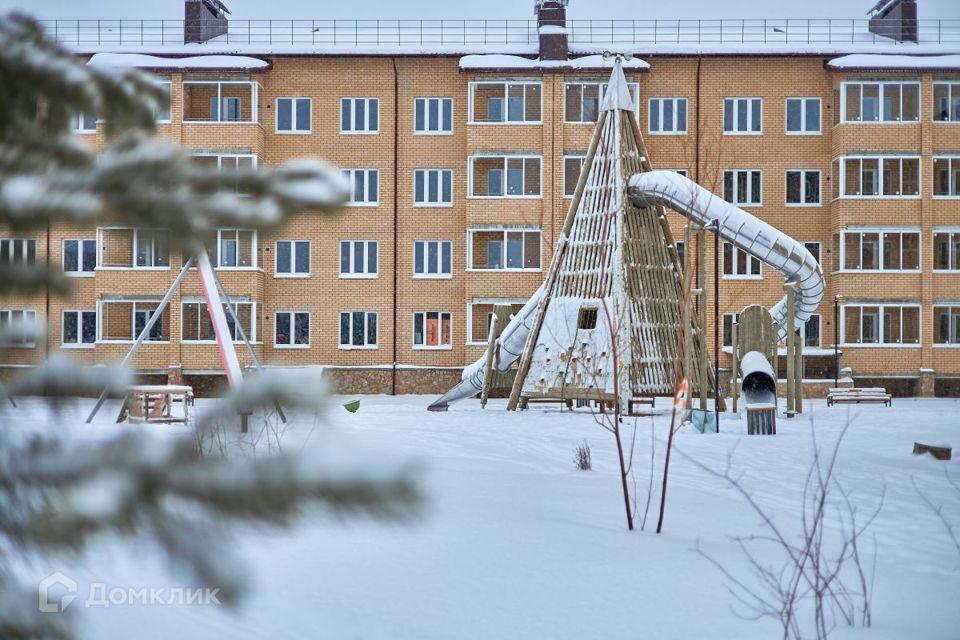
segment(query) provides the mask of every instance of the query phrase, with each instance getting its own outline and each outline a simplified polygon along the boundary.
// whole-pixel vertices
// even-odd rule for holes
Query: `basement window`
[[[587,330],[595,329],[597,325],[598,311],[597,307],[583,307],[579,309],[578,320],[578,329]]]

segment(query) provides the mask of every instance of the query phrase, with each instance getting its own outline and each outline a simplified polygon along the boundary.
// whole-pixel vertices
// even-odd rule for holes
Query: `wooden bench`
[[[848,403],[882,403],[886,406],[892,406],[892,397],[883,387],[871,387],[869,388],[834,388],[829,390],[827,398],[827,405],[832,406],[833,404]]]

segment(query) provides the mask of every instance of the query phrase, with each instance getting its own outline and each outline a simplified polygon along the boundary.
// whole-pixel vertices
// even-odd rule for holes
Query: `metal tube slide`
[[[795,327],[800,329],[815,311],[824,294],[824,282],[821,266],[802,244],[683,176],[672,171],[659,170],[633,175],[628,182],[628,196],[637,206],[659,205],[666,206],[702,226],[709,228],[718,225],[720,237],[782,273],[787,281],[797,283]],[[785,297],[771,309],[771,314],[778,327],[779,338],[783,339],[787,336],[786,301]]]
[[[740,362],[742,373],[742,395],[746,405],[768,404],[776,406],[776,378],[772,367],[766,356],[756,351],[751,351],[744,355]]]
[[[533,323],[536,309],[543,294],[544,287],[542,284],[521,309],[514,315],[497,340],[494,355],[493,367],[498,371],[505,372],[521,355]],[[461,382],[427,407],[429,411],[447,411],[450,402],[475,395],[482,390],[486,359],[486,354],[464,369],[461,376]]]

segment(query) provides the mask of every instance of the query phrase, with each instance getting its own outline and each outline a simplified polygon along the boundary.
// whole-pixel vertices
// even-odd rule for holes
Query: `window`
[[[415,312],[413,318],[413,342],[414,348],[438,348],[443,349],[451,347],[451,313],[431,311],[429,312]]]
[[[470,83],[469,95],[470,101],[470,123],[514,123],[537,124],[541,123],[541,111],[542,85],[541,81],[529,82],[511,82],[482,81]]]
[[[312,98],[298,98],[284,97],[276,99],[276,131],[281,134],[310,133],[311,129],[312,109]]]
[[[841,318],[844,343],[848,345],[911,345],[920,343],[920,306],[916,304],[885,304],[863,303],[844,305]]]
[[[182,303],[182,341],[187,342],[214,342],[216,338],[213,326],[206,303],[201,301],[190,301]],[[240,328],[251,342],[256,342],[256,304],[248,301],[232,301],[228,302],[233,308],[240,321],[240,327],[237,326],[230,311],[227,307],[227,302],[223,305],[229,331],[229,335],[233,342],[238,342],[242,341]]]
[[[818,135],[821,131],[821,98],[786,98],[786,134],[791,135]]]
[[[348,169],[340,171],[351,186],[350,197],[348,201],[349,206],[378,206],[378,184],[379,172],[375,169]]]
[[[725,170],[723,176],[724,199],[731,203],[738,205],[761,206],[761,170]]]
[[[581,307],[578,312],[578,322],[577,327],[581,330],[591,330],[596,328],[598,316],[598,307]]]
[[[191,157],[193,162],[198,166],[207,169],[230,173],[254,169],[258,166],[258,157],[252,154],[222,153],[194,153]],[[243,188],[238,179],[231,184],[228,180],[223,179],[221,188],[227,191],[232,191],[236,193],[243,193]],[[213,194],[217,189],[204,187],[204,192]]]
[[[810,242],[803,242],[804,247],[808,250],[817,262],[820,263],[821,257],[821,243],[816,241]]]
[[[933,163],[934,197],[960,197],[960,156],[953,157],[934,157]]]
[[[257,264],[256,259],[256,231],[240,229],[217,229],[217,242],[214,248],[213,265],[220,268],[255,268]]]
[[[818,314],[813,314],[808,319],[803,328],[803,347],[819,348],[821,343],[821,316]]]
[[[733,325],[738,321],[739,313],[724,313],[722,316],[722,345],[725,347],[733,347]]]
[[[960,82],[934,82],[933,87],[933,98],[934,102],[933,117],[934,121],[945,122],[960,122]]]
[[[510,198],[537,197],[541,196],[541,158],[537,156],[487,156],[471,156],[468,163],[469,177],[469,197],[506,197]]]
[[[349,311],[340,313],[340,338],[339,345],[341,349],[364,348],[377,348],[377,312]]]
[[[151,317],[155,314],[159,305],[159,300],[143,300],[135,301],[120,299],[111,299],[100,302],[98,309],[98,315],[100,323],[100,339],[105,341],[122,342],[131,342],[136,340],[143,331]],[[169,340],[169,308],[166,308],[151,328],[145,339],[151,342],[165,342]]]
[[[731,279],[735,278],[750,279],[757,279],[761,278],[761,263],[759,259],[749,254],[744,250],[728,242],[724,242],[723,249],[723,274],[725,278]]]
[[[955,304],[951,305],[934,305],[933,309],[934,319],[934,336],[933,343],[936,345],[951,345],[960,346],[960,304]]]
[[[7,347],[31,348],[36,346],[36,312],[32,310],[0,310],[0,346]]]
[[[183,118],[184,122],[247,123],[260,123],[260,86],[257,82],[245,79],[232,80],[184,80],[182,84],[182,92]]]
[[[416,98],[414,112],[414,129],[416,134],[425,135],[442,135],[451,134],[453,130],[452,119],[452,98]]]
[[[849,271],[862,270],[919,270],[920,236],[919,231],[864,231],[843,231],[841,245],[843,270]]]
[[[920,82],[849,82],[841,84],[841,112],[843,122],[886,122],[919,121],[920,105]]]
[[[64,311],[62,315],[62,345],[67,346],[87,346],[92,345],[96,342],[97,326],[97,311]]]
[[[585,161],[585,154],[564,154],[564,197],[572,197],[575,193],[577,184]]]
[[[95,133],[97,117],[79,113],[71,119],[71,124],[73,131],[77,133],[88,134]]]
[[[935,229],[933,238],[934,252],[934,270],[945,271],[960,271],[960,229],[956,230],[941,230]]]
[[[650,98],[649,103],[649,130],[651,134],[687,134],[687,98]]]
[[[678,256],[680,265],[682,270],[684,265],[685,255],[685,241],[674,241],[675,246]]]
[[[310,241],[276,241],[276,259],[275,272],[277,277],[302,277],[310,274]]]
[[[134,268],[156,268],[169,267],[169,232],[164,230],[154,230],[134,229]]]
[[[724,98],[724,134],[762,134],[762,100],[758,98]]]
[[[416,169],[414,173],[414,206],[428,207],[433,206],[452,206],[452,170],[438,169]]]
[[[493,325],[494,317],[493,311],[496,305],[505,305],[510,307],[510,313],[511,317],[522,309],[526,301],[519,299],[476,299],[467,304],[467,344],[484,345],[488,343],[489,334]]]
[[[219,100],[215,97],[210,97],[210,104],[211,120],[222,122],[239,122],[241,119],[241,97],[221,97]]]
[[[470,269],[493,270],[540,270],[540,262],[541,230],[489,230],[471,229],[468,233],[470,241]]]
[[[376,241],[350,240],[340,242],[340,278],[376,278],[378,274],[378,245]]]
[[[0,262],[32,264],[36,263],[36,239],[0,238]]]
[[[820,170],[787,170],[786,175],[786,204],[797,206],[815,206],[820,204]]]
[[[607,85],[606,81],[577,81],[565,83],[565,123],[589,123],[596,122],[605,96]],[[639,106],[639,83],[629,82],[628,88],[635,111]]]
[[[97,258],[97,244],[95,239],[84,240],[72,239],[67,239],[63,241],[63,255],[62,259],[63,271],[68,274],[93,274],[96,266]]]
[[[414,278],[447,278],[452,277],[452,243],[448,241],[414,241]]]
[[[303,312],[277,311],[275,315],[275,337],[274,344],[275,348],[281,348],[310,347],[310,313]]]
[[[162,93],[163,97],[157,105],[154,111],[155,120],[159,123],[169,123],[171,120],[171,80],[168,78],[165,78],[156,80],[156,82]]]
[[[918,157],[866,156],[864,157],[844,157],[835,162],[835,175],[839,168],[840,197],[920,197],[920,161]]]
[[[375,98],[342,98],[340,102],[341,112],[340,118],[342,134],[379,134],[379,100]]]

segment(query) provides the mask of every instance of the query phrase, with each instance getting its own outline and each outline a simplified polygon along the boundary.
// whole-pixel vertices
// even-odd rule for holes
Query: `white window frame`
[[[448,136],[453,135],[455,126],[453,112],[453,98],[449,97],[442,97],[422,96],[424,97],[414,97],[413,124],[414,135],[441,136]],[[437,129],[429,129],[430,119],[429,115],[430,103],[437,102]],[[424,115],[424,123],[426,128],[422,129],[417,129],[417,113],[418,103],[423,101]],[[449,107],[450,117],[450,129],[443,129],[444,117],[444,112],[447,106]]]
[[[308,310],[301,309],[297,310],[279,310],[274,312],[274,326],[273,347],[276,349],[308,349],[311,347],[312,331],[312,321],[311,314]],[[279,344],[277,341],[277,320],[280,315],[285,315],[289,317],[290,327],[290,342],[287,344]],[[307,343],[294,343],[296,315],[305,315],[307,318]]]
[[[840,123],[866,124],[910,124],[919,123],[922,118],[922,83],[918,80],[859,80],[855,81],[848,81],[840,83]],[[893,120],[884,119],[885,112],[884,87],[890,85],[900,85],[900,112],[903,113],[903,85],[916,85],[918,89],[917,94],[917,118],[913,120],[904,120],[900,118]],[[863,85],[879,85],[878,94],[878,120],[863,120]],[[860,107],[858,120],[847,120],[847,86],[860,85]]]
[[[98,326],[99,320],[97,310],[73,309],[64,309],[61,314],[61,347],[68,349],[94,349],[96,344],[98,335]],[[83,342],[83,314],[94,314],[94,338],[92,342]],[[71,314],[76,315],[77,321],[77,341],[73,342],[67,342],[65,333],[66,323],[66,315]]]
[[[840,305],[840,336],[841,342],[840,347],[857,348],[921,348],[923,341],[923,325],[924,321],[921,304],[910,302],[891,302],[857,301]],[[862,308],[866,307],[879,307],[877,332],[878,340],[883,340],[885,325],[885,309],[889,307],[901,308],[901,338],[902,336],[902,308],[916,308],[918,312],[918,338],[916,343],[888,343],[884,342],[862,343],[863,331]],[[846,310],[850,307],[861,307],[861,323],[859,331],[861,342],[851,343],[846,342]]]
[[[818,136],[822,135],[823,123],[823,110],[822,99],[818,97],[808,96],[790,96],[785,99],[784,124],[784,129],[787,136]],[[788,127],[788,122],[789,105],[791,101],[800,101],[801,105],[800,113],[801,125],[801,129],[797,131],[790,131]],[[816,130],[806,130],[808,101],[816,101],[818,105],[818,117]]]
[[[936,313],[937,309],[948,309],[948,334],[954,333],[954,327],[953,316],[960,317],[960,301],[956,302],[934,302],[931,311],[932,329],[931,336],[933,348],[938,348],[955,349],[960,348],[960,330],[958,330],[951,341],[949,334],[947,342],[936,342]]]
[[[849,155],[837,158],[838,181],[839,191],[839,199],[921,199],[923,190],[922,185],[924,180],[921,155]],[[858,181],[862,192],[863,160],[877,160],[878,164],[877,177],[878,194],[846,194],[846,165],[848,160],[859,160],[860,172],[860,177]],[[897,194],[889,195],[883,193],[883,164],[884,160],[900,160],[900,177]],[[914,194],[902,194],[903,184],[902,164],[903,160],[917,160],[917,180],[918,192]]]
[[[822,315],[818,313],[813,313],[805,323],[801,332],[801,338],[803,341],[803,348],[809,348],[818,349],[822,347],[823,333],[823,320]],[[819,333],[817,343],[814,345],[807,344],[807,335],[809,323],[812,318],[817,318]]]
[[[344,239],[339,241],[337,257],[338,263],[339,279],[375,279],[379,278],[380,255],[379,248],[379,242],[375,240]],[[354,246],[359,242],[363,247],[363,267],[360,271],[355,270],[355,255]],[[372,273],[366,270],[369,263],[370,249],[371,244],[376,248],[377,271]],[[344,245],[349,245],[349,253],[350,271],[346,272],[342,271],[342,254]]]
[[[563,104],[564,124],[578,125],[579,124],[594,125],[598,120],[584,119],[584,113],[581,89],[581,100],[580,119],[576,120],[567,120],[567,88],[569,85],[594,86],[598,86],[598,101],[597,108],[598,118],[601,111],[606,93],[608,83],[606,79],[571,79],[564,82],[563,93],[564,97]],[[633,110],[635,114],[639,114],[640,100],[640,88],[638,82],[628,82],[627,84],[629,93],[633,104]]]
[[[380,131],[379,125],[381,112],[379,102],[379,98],[367,96],[340,97],[339,130],[340,135],[379,135]],[[358,128],[355,121],[356,115],[355,104],[358,100],[365,102],[364,113],[365,121],[362,128]],[[374,103],[377,105],[376,112],[376,128],[370,128],[370,105]],[[350,128],[344,130],[343,125],[344,107],[349,103],[349,120]]]
[[[418,168],[414,169],[413,182],[413,206],[416,208],[449,208],[453,207],[454,192],[453,169],[433,168]],[[437,180],[437,192],[439,200],[433,201],[426,199],[422,201],[417,201],[417,190],[416,185],[419,174],[423,174],[424,186],[424,196],[428,196],[429,192],[429,181],[434,173]],[[450,199],[446,201],[443,198],[443,183],[444,179],[449,180],[450,190]]]
[[[84,124],[88,121],[82,112],[71,117],[71,128],[73,133],[81,135],[95,135],[97,130],[96,124],[99,122],[99,118],[93,118],[93,128],[86,128]]]
[[[379,170],[374,168],[350,168],[348,169],[341,169],[341,175],[348,181],[350,186],[349,199],[344,205],[350,207],[375,207],[379,206],[379,189],[380,185],[379,174]],[[362,174],[362,192],[364,195],[364,200],[355,200],[356,188],[356,176]],[[371,175],[376,175],[376,187],[375,200],[370,200],[370,189]]]
[[[339,348],[341,350],[375,350],[379,348],[379,332],[380,326],[378,312],[374,311],[358,310],[343,310],[338,313],[338,322],[337,329]],[[353,314],[362,313],[364,321],[364,344],[360,345],[356,345],[352,344],[353,326]],[[348,344],[342,342],[341,326],[343,314],[350,314],[350,336],[351,342]],[[370,316],[375,317],[376,327],[376,342],[372,344],[368,341],[369,331]]]
[[[739,207],[744,207],[759,208],[763,206],[763,171],[760,169],[723,169],[723,181],[726,182],[726,174],[732,173],[732,199],[727,202]],[[746,190],[748,197],[752,195],[753,189],[754,174],[759,174],[759,200],[755,202],[749,200],[741,202],[737,200],[738,186],[741,178],[741,174],[746,174],[747,186]]]
[[[230,312],[226,307],[231,304],[234,308],[244,305],[250,305],[250,331],[247,337],[251,344],[257,344],[257,313],[258,303],[250,300],[231,299],[223,302],[224,311],[229,322],[231,316]],[[180,306],[180,310],[181,314],[179,332],[181,342],[191,344],[217,344],[216,339],[205,340],[183,339],[183,333],[185,325],[184,320],[184,309],[186,305],[198,305],[198,314],[202,312],[202,307],[206,306],[206,301],[202,298],[182,298]],[[240,345],[243,341],[238,330],[235,330],[236,337],[232,342]]]
[[[413,313],[411,329],[412,348],[415,350],[451,350],[453,343],[453,324],[452,313],[447,311],[417,311]],[[445,343],[440,342],[436,345],[431,345],[425,344],[426,338],[426,316],[432,313],[438,314],[438,321],[441,327],[439,337],[442,341],[442,327],[444,315],[449,320],[449,342]],[[416,341],[416,326],[418,316],[421,316],[424,329],[423,333],[424,343],[418,344]]]
[[[308,135],[312,133],[312,98],[300,96],[282,96],[275,99],[275,132],[279,135]],[[290,102],[291,116],[291,129],[281,129],[279,121],[280,109],[280,101],[286,101]],[[299,128],[298,111],[297,106],[300,101],[307,101],[308,105],[308,116],[307,128],[303,129]]]
[[[954,165],[960,166],[960,155],[948,154],[935,154],[931,160],[932,174],[933,178],[932,183],[935,183],[936,177],[936,171],[935,169],[937,161],[948,161],[948,194],[937,194],[934,187],[932,194],[933,198],[939,200],[947,200],[960,199],[960,180],[956,179],[957,175],[954,171]]]
[[[762,97],[756,96],[725,96],[723,99],[722,123],[723,127],[723,135],[737,136],[742,135],[763,135],[763,101]],[[738,112],[742,101],[746,101],[747,115],[747,130],[742,130],[737,129],[738,117]],[[757,131],[752,130],[754,101],[759,101],[760,117],[760,127]],[[728,102],[733,103],[732,129],[727,130],[726,125],[726,113]]]
[[[923,260],[922,233],[919,227],[851,227],[840,231],[840,241],[839,245],[840,259],[840,273],[864,273],[868,274],[887,273],[893,273],[916,274],[922,272]],[[893,233],[900,234],[913,234],[918,237],[918,267],[911,269],[886,269],[884,254],[884,235]],[[863,234],[871,234],[878,233],[878,269],[846,269],[846,235],[859,235],[860,261],[862,265]],[[903,260],[903,235],[900,236],[900,248],[901,264]]]
[[[137,265],[137,249],[139,237],[141,233],[149,233],[153,234],[160,233],[165,233],[169,236],[169,231],[163,229],[151,228],[147,229],[133,228],[132,241],[132,261],[131,268],[140,271],[167,271],[171,269],[170,258],[170,244],[168,239],[167,248],[167,265],[156,266],[157,247],[156,236],[151,240],[151,256],[154,264],[146,265]]]
[[[90,277],[94,276],[98,263],[99,252],[97,246],[97,238],[63,238],[61,245],[61,264],[64,274],[69,277]],[[68,270],[65,265],[66,251],[66,244],[69,242],[77,242],[77,260],[76,269]],[[84,245],[92,242],[94,254],[94,266],[93,270],[87,271],[82,270],[83,262]]]
[[[937,106],[935,102],[936,90],[937,86],[948,86],[947,93],[948,105],[952,106],[955,99],[960,101],[960,95],[955,96],[955,92],[960,94],[960,78],[952,80],[934,80],[933,85],[932,94],[934,101],[932,108],[932,117],[934,123],[947,124],[955,124],[960,123],[960,117],[953,118],[949,106],[947,112],[948,117],[945,119],[939,119],[936,117],[937,113]]]
[[[36,324],[37,320],[37,312],[33,309],[0,309],[0,327],[13,323],[13,313],[20,313],[21,317],[20,321],[24,324]],[[30,341],[5,343],[0,342],[0,347],[7,349],[13,348],[16,349],[24,349],[37,348],[35,333]]]
[[[822,267],[823,253],[823,243],[820,241],[802,241],[805,247],[809,252],[809,247],[806,245],[817,245],[817,261]]]
[[[823,189],[822,172],[820,169],[786,169],[784,173],[784,201],[786,207],[808,208],[813,207],[821,207],[823,202],[822,187]],[[788,201],[789,187],[788,182],[790,173],[800,173],[801,196],[805,199],[806,191],[805,193],[806,176],[810,173],[816,173],[818,186],[818,200],[814,203],[801,202],[797,203],[792,203]]]
[[[733,325],[737,323],[739,318],[739,312],[726,312],[721,314],[721,322],[720,326],[721,336],[721,349],[729,347],[734,348],[732,331]],[[730,341],[730,345],[726,344],[726,340],[728,336],[726,329],[725,318],[731,318],[731,331],[729,335]]]
[[[648,131],[650,135],[677,136],[688,135],[689,117],[689,100],[685,97],[668,97],[652,97],[648,99]],[[664,114],[665,112],[664,107],[667,102],[671,104],[673,116],[674,129],[669,131],[663,129]],[[677,127],[679,107],[681,101],[685,104],[684,117],[684,124],[682,130]],[[653,124],[653,104],[655,101],[659,104],[658,108],[659,120],[657,124],[658,128],[654,131]]]
[[[167,107],[167,118],[159,118],[160,114],[158,110],[154,110],[155,123],[160,124],[168,124],[172,122],[172,113],[173,109],[172,94],[172,80],[168,77],[161,78],[154,78],[155,83],[161,87],[165,87],[168,100]]]
[[[541,272],[543,267],[543,238],[542,227],[496,227],[494,228],[471,228],[467,230],[468,262],[467,271],[486,272]],[[539,266],[535,268],[517,267],[507,267],[508,262],[507,255],[507,233],[536,233],[540,235],[540,255],[538,256]],[[504,266],[500,268],[494,268],[474,267],[473,262],[473,250],[474,234],[479,233],[494,233],[496,232],[503,233],[502,248],[502,261]],[[525,253],[520,262],[525,262]]]
[[[960,243],[960,226],[955,227],[934,227],[931,235],[932,251],[935,251],[936,244],[935,241],[937,235],[948,234],[948,268],[936,268],[936,256],[934,252],[932,271],[935,273],[955,273],[960,272],[960,248],[955,255],[952,249],[955,235]]]
[[[473,309],[474,305],[482,305],[486,306],[505,305],[510,306],[519,305],[523,305],[529,300],[524,298],[497,298],[489,299],[477,298],[466,304],[466,332],[464,344],[468,346],[484,346],[488,345],[489,321],[488,322],[487,335],[482,340],[478,341],[473,340]]]
[[[138,313],[150,313],[146,321],[156,313],[156,309],[138,309],[137,304],[157,305],[160,300],[148,299],[102,299],[97,301],[96,311],[97,317],[97,333],[96,342],[107,344],[127,344],[134,343],[138,337],[136,330],[136,318]],[[106,316],[103,311],[103,306],[111,304],[131,304],[130,317],[131,339],[108,339],[103,337],[103,321]],[[170,324],[167,340],[145,338],[145,343],[154,344],[169,344],[173,328],[172,309],[168,316]]]
[[[274,278],[298,279],[309,278],[312,272],[312,243],[308,240],[276,240],[274,248]],[[287,272],[283,272],[279,271],[279,245],[283,243],[290,244],[290,261],[291,271]],[[298,252],[297,248],[305,243],[306,245],[308,271],[304,272],[300,272],[296,271],[296,265]]]
[[[754,256],[730,242],[724,241],[721,251],[721,277],[725,280],[762,280],[763,276],[763,262],[758,258]],[[724,270],[725,260],[725,254],[727,245],[731,248],[732,253],[731,258],[731,265],[734,273],[727,274]],[[740,252],[746,254],[746,265],[747,273],[743,274],[737,272],[738,256]],[[751,265],[753,260],[760,266],[759,273],[753,275]]]
[[[36,264],[36,259],[37,243],[35,238],[0,238],[0,246],[6,245],[8,254],[8,263],[13,264],[18,261],[23,264]],[[14,256],[17,243],[21,243],[22,260],[17,261]],[[29,259],[30,249],[32,244],[34,259],[32,263]]]
[[[468,199],[543,199],[543,159],[541,155],[529,154],[508,154],[486,153],[477,153],[468,157]],[[474,195],[474,161],[483,158],[499,158],[503,160],[503,189],[504,195]],[[538,193],[534,195],[520,194],[509,194],[507,162],[511,160],[520,159],[524,161],[523,175],[524,179],[522,191],[526,191],[526,176],[525,165],[527,160],[536,160],[540,163]]]
[[[260,122],[259,105],[259,93],[261,89],[260,84],[255,81],[236,79],[227,79],[223,80],[183,80],[182,85],[182,91],[185,96],[189,85],[215,85],[217,89],[217,101],[218,107],[217,119],[206,119],[187,119],[185,111],[187,107],[187,100],[182,100],[182,110],[183,108],[182,121],[186,124],[209,124],[222,125],[255,124]],[[237,111],[242,112],[242,96],[222,96],[222,89],[224,85],[244,85],[248,87],[251,103],[251,119],[226,120],[221,118],[223,110],[223,99],[234,98],[240,100],[240,107]]]
[[[216,262],[213,266],[218,270],[231,271],[235,270],[240,271],[250,271],[258,269],[258,233],[256,229],[240,228],[218,228],[216,235]],[[251,264],[248,266],[234,265],[236,266],[226,266],[222,264],[223,254],[221,250],[224,235],[233,232],[237,245],[237,258],[236,262],[239,263],[240,259],[239,232],[251,232]]]
[[[516,80],[475,80],[468,83],[468,124],[483,125],[541,125],[543,121],[543,80],[520,79]],[[474,119],[475,92],[478,85],[503,85],[503,101],[502,105],[504,116],[503,121],[486,121]],[[524,120],[509,120],[509,112],[508,87],[512,85],[520,85],[524,87],[523,93],[524,97],[523,110]],[[540,87],[540,120],[526,120],[526,89],[527,85],[535,85]]]
[[[580,169],[578,172],[578,179],[579,177],[579,173],[585,163],[586,153],[581,153],[565,153],[563,156],[563,182],[562,186],[563,190],[563,199],[572,199],[574,194],[573,193],[567,194],[566,191],[567,167],[567,160],[579,160]]]
[[[453,245],[452,241],[446,240],[415,240],[413,243],[413,255],[412,262],[414,279],[453,279]],[[431,273],[427,272],[429,245],[438,244],[438,257],[437,261],[438,269],[437,273]],[[418,272],[416,261],[417,245],[423,245],[424,267],[424,272]],[[442,272],[443,260],[443,251],[445,244],[448,248],[450,253],[450,272]]]

